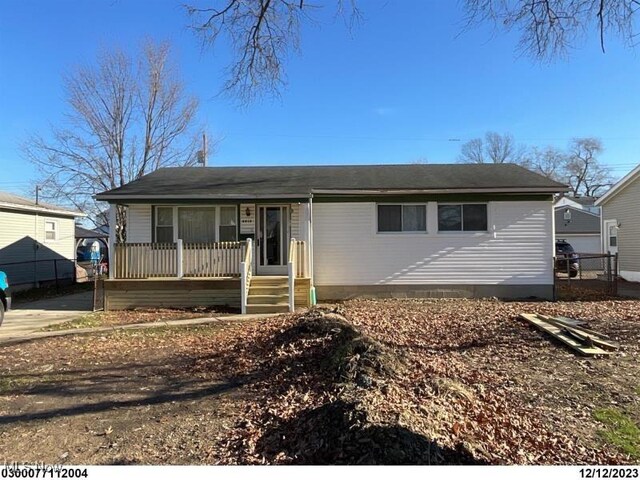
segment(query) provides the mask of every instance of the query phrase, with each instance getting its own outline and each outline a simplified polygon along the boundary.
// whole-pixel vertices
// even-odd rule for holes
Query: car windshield
[[[574,250],[572,246],[568,243],[557,243],[556,246],[556,250],[561,253],[574,253]]]

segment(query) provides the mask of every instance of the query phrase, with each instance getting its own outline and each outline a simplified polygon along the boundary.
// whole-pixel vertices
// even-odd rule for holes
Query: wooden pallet
[[[568,325],[561,319],[534,314],[526,314],[522,313],[519,317],[560,341],[583,355],[609,355],[613,353],[611,350],[617,349],[619,345],[595,331]]]

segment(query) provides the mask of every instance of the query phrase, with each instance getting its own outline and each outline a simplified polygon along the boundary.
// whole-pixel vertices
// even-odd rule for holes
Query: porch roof
[[[304,198],[312,195],[394,193],[554,193],[568,190],[566,186],[514,164],[413,164],[409,165],[355,165],[244,167],[187,167],[163,168],[118,188],[97,195],[96,199],[108,201],[187,199],[221,199]]]

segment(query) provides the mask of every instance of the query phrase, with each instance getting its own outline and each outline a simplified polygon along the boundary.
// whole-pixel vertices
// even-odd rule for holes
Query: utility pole
[[[203,167],[207,167],[207,154],[208,156],[207,147],[207,143],[206,132],[203,132],[202,139],[203,137],[203,140],[202,161]]]
[[[39,203],[39,192],[41,187],[38,185],[36,185],[35,190],[35,204],[38,205]]]

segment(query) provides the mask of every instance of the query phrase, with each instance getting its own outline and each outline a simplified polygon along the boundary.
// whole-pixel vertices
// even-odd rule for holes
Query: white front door
[[[289,209],[288,205],[269,205],[258,207],[258,216],[256,248],[257,266],[257,275],[287,275],[287,269],[288,252],[289,242]]]
[[[603,225],[604,227],[604,247],[605,253],[616,254],[618,253],[618,227],[617,220],[605,220]]]

